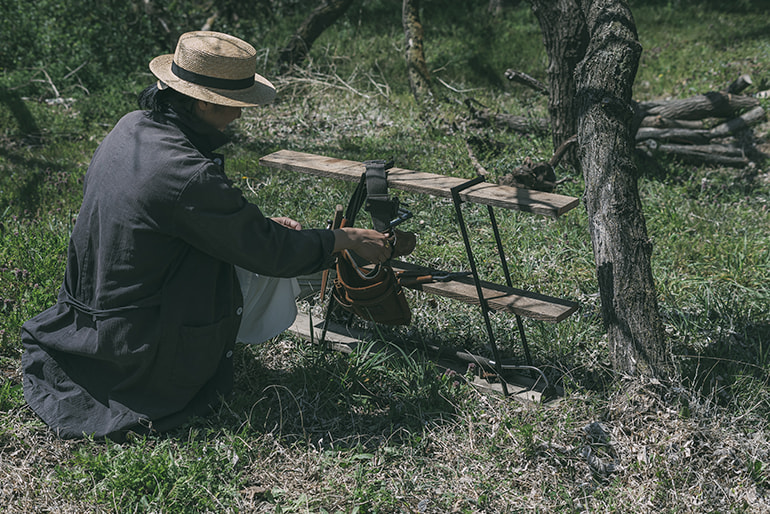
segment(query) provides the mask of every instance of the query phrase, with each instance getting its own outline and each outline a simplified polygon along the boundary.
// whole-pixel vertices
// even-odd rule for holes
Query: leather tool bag
[[[408,325],[411,321],[411,310],[408,304],[403,291],[391,267],[386,264],[379,265],[371,270],[366,270],[358,265],[348,251],[343,251],[337,258],[336,269],[337,273],[334,283],[333,298],[342,308],[362,318],[383,324],[394,325]]]
[[[364,267],[359,264],[354,253],[345,249],[336,256],[336,276],[332,293],[333,300],[345,310],[367,320],[390,325],[408,325],[411,321],[411,310],[401,287],[392,268],[387,263]],[[349,203],[343,219],[338,226],[353,226],[357,213],[366,198],[368,211],[372,213],[374,227],[381,232],[389,231],[393,236],[394,255],[405,255],[413,250],[415,241],[414,234],[394,230],[388,222],[398,211],[398,200],[389,198],[386,191],[387,185],[384,172],[391,166],[383,161],[365,161],[366,171]],[[375,190],[367,195],[367,183]]]

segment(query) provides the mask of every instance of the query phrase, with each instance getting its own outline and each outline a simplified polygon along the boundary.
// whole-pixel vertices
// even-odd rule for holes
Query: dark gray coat
[[[137,111],[123,117],[95,152],[85,178],[84,199],[70,240],[65,278],[56,304],[22,326],[24,389],[27,402],[61,437],[112,436],[149,426],[162,431],[181,424],[192,415],[202,414],[232,387],[232,352],[242,312],[242,299],[233,264],[264,275],[286,277],[313,272],[330,265],[334,234],[327,230],[293,231],[265,218],[257,206],[248,203],[224,174],[222,157],[212,152],[226,140],[217,130],[197,130],[185,116]]]

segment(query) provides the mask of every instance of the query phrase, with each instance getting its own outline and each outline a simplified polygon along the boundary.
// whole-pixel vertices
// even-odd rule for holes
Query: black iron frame
[[[504,395],[509,396],[507,385],[502,374],[503,370],[528,370],[532,372],[536,371],[544,378],[542,371],[534,367],[521,316],[515,313],[515,317],[527,365],[523,366],[502,364],[489,314],[491,310],[484,296],[480,278],[462,210],[463,199],[459,196],[461,192],[485,181],[484,176],[479,176],[464,183],[451,188],[451,194],[457,218],[477,293],[494,359],[488,363],[495,369],[500,381]],[[499,256],[508,288],[513,286],[498,226],[492,205],[487,205],[488,212]]]

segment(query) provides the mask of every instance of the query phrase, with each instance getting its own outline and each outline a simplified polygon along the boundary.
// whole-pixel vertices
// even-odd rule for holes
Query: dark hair
[[[138,97],[138,102],[140,109],[148,110],[154,113],[162,113],[166,112],[170,109],[180,112],[184,112],[190,114],[194,113],[193,107],[196,100],[171,88],[159,89],[156,82],[143,90]]]

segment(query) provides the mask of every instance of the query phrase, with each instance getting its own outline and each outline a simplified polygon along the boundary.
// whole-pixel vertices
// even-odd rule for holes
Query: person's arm
[[[387,235],[381,233],[377,231],[351,227],[345,227],[334,231],[335,236],[334,253],[344,250],[351,250],[363,258],[374,263],[381,263],[388,259],[393,252]],[[289,228],[296,230],[301,230],[301,224],[293,219],[286,217],[272,217],[272,221]]]

